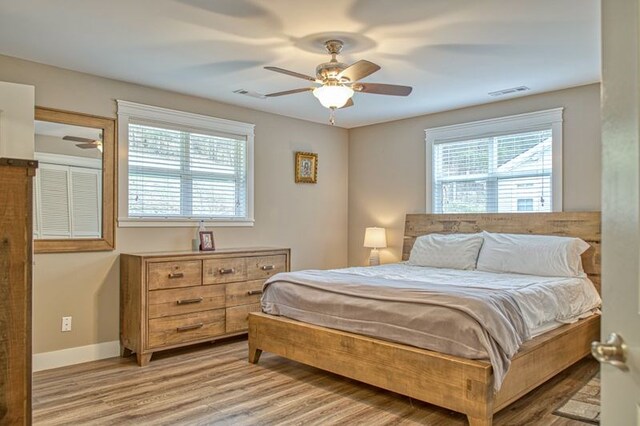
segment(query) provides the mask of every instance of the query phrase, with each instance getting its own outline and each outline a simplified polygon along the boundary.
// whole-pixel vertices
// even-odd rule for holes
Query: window
[[[119,222],[120,226],[192,226],[200,220],[214,222],[218,225],[251,226],[253,222],[253,125],[118,101],[120,139],[126,141],[126,164],[120,166],[120,171],[127,170],[120,175],[121,203]]]
[[[436,213],[519,212],[537,212],[560,211],[562,206],[562,109],[553,110],[426,130],[427,142],[427,164],[431,171],[427,178],[427,210]]]
[[[532,198],[527,198],[529,199],[517,199],[517,211],[521,212],[529,212],[534,211],[534,203]]]

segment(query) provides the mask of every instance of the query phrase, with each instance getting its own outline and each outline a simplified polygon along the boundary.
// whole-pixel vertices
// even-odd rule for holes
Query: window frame
[[[433,194],[434,171],[433,166],[433,149],[435,144],[465,140],[484,138],[508,134],[547,129],[552,129],[552,169],[551,173],[552,207],[553,212],[563,211],[563,140],[563,107],[478,121],[425,129],[426,159],[426,213],[434,213]]]
[[[155,123],[159,126],[165,125],[169,128],[181,128],[186,131],[217,132],[242,136],[246,138],[246,160],[247,164],[246,175],[247,186],[246,193],[246,218],[204,218],[205,226],[250,227],[254,226],[254,124],[246,123],[152,106],[117,99],[119,163],[119,171],[118,176],[119,190],[118,227],[197,227],[202,219],[197,217],[191,218],[181,217],[175,218],[130,217],[128,204],[129,192],[128,150],[129,122],[139,120],[146,123]]]

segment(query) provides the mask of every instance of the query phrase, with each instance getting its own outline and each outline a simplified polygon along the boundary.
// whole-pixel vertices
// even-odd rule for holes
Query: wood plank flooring
[[[236,339],[169,352],[155,354],[149,366],[140,369],[133,358],[115,358],[35,373],[33,384],[33,420],[35,425],[156,425],[358,425],[467,425],[465,416],[275,356],[268,353],[263,353],[259,365],[248,364],[246,339]],[[573,392],[579,389],[599,366],[594,360],[585,359],[497,414],[494,425],[526,425],[583,426],[583,423],[556,416],[550,413]]]

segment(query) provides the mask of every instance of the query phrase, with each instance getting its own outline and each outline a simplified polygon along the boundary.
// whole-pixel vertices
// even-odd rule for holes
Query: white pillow
[[[483,238],[478,234],[428,234],[417,238],[411,251],[408,263],[415,266],[423,266],[466,270],[475,269],[480,249],[483,243]]]
[[[486,231],[482,233],[484,242],[477,261],[477,269],[482,271],[516,273],[541,276],[568,277],[580,276],[584,274],[580,255],[590,247],[588,243],[578,238],[539,235],[517,234],[506,234],[490,233]]]

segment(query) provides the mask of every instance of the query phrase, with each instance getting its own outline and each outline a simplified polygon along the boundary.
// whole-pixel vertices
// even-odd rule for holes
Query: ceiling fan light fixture
[[[354,94],[354,90],[349,87],[341,85],[324,85],[314,89],[313,92],[314,96],[318,99],[323,106],[327,108],[342,108]]]

